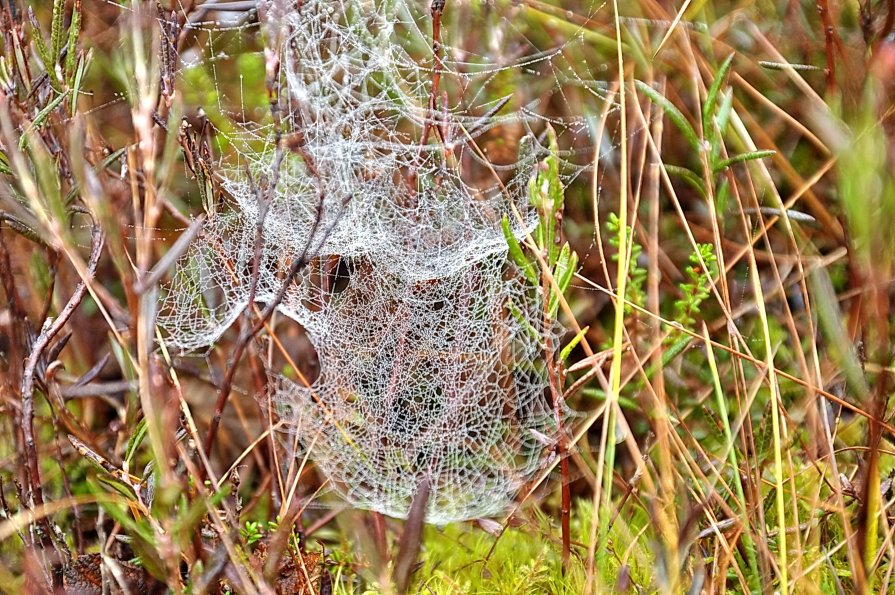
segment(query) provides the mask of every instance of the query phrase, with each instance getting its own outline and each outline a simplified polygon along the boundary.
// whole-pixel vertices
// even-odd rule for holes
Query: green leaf
[[[129,439],[126,447],[124,461],[129,464],[133,461],[133,459],[147,432],[147,425],[145,417],[139,421],[136,428]]]
[[[654,103],[659,106],[672,122],[681,132],[694,150],[700,152],[704,149],[703,145],[698,136],[681,111],[670,101],[666,97],[650,86],[639,80],[635,80],[635,86],[637,90],[648,98]]]
[[[136,382],[138,377],[138,373],[134,365],[134,361],[111,333],[109,333],[108,337],[110,349],[117,364],[122,372],[124,379]],[[136,427],[137,421],[137,417],[140,411],[139,399],[135,391],[128,391],[125,395],[126,418],[125,421],[129,427]]]
[[[52,68],[52,56],[50,50],[47,46],[40,30],[40,25],[34,16],[33,12],[29,11],[29,16],[32,32],[30,37],[33,42],[39,58],[49,72]],[[52,83],[55,79],[52,73],[48,73]]]
[[[682,334],[662,353],[662,365],[666,366],[686,349],[691,343],[693,339],[690,335]],[[647,377],[651,379],[656,370],[654,367],[651,367],[647,372]]]
[[[564,199],[564,189],[560,179],[557,135],[553,127],[548,124],[547,128],[549,155],[546,160],[547,168],[546,174],[548,183],[548,196],[552,203],[552,209],[554,214],[562,211]]]
[[[776,154],[776,151],[770,150],[758,150],[739,154],[724,160],[718,163],[713,167],[713,171],[716,173],[721,171],[732,165],[744,162],[756,160],[770,157]]]
[[[567,241],[562,247],[555,269],[554,277],[560,292],[564,293],[568,287],[578,262],[576,253],[571,250]]]
[[[71,103],[71,111],[73,117],[77,110],[78,98],[82,84],[83,78],[85,74],[87,67],[91,63],[93,55],[93,49],[89,49],[87,53],[77,64],[77,69],[73,78],[73,81],[71,86],[73,95]]]
[[[181,511],[174,523],[172,530],[172,535],[183,536],[191,536],[205,517],[210,507],[213,508],[220,504],[229,492],[229,486],[223,486],[222,489],[215,492],[207,500],[203,498],[198,498],[189,505],[186,509]]]
[[[525,255],[511,228],[508,218],[505,214],[501,222],[503,233],[508,245],[509,254],[528,282],[534,285],[538,285],[538,277],[534,265]]]
[[[707,195],[704,183],[696,174],[687,168],[666,164],[665,169],[669,174],[673,174],[681,178],[699,192],[704,199]]]
[[[573,275],[577,267],[578,259],[577,254],[571,250],[568,243],[565,243],[560,251],[553,273],[554,280],[557,287],[550,292],[550,299],[548,305],[548,312],[551,318],[555,320],[558,310],[560,297],[567,290]]]
[[[35,205],[35,210],[39,209],[44,212],[38,215],[42,218],[48,217],[57,221],[67,221],[69,214],[61,192],[61,181],[56,162],[41,138],[30,125],[23,133],[19,143],[27,144],[27,156],[30,161],[31,172],[36,180],[38,193],[37,198],[40,202],[40,206]],[[63,228],[61,233],[66,234],[70,233],[69,229]]]
[[[634,411],[642,412],[640,403],[624,396],[618,396],[617,399],[618,404],[623,408]],[[586,387],[580,392],[586,397],[600,401],[605,401],[606,397],[606,392],[600,389]]]
[[[123,509],[120,502],[105,501],[100,504],[111,517],[125,528],[130,536],[136,539],[138,538],[152,543],[153,538],[153,534],[152,530],[146,522],[141,520],[136,520],[131,516],[130,512]],[[93,491],[99,492],[102,489],[91,482],[89,482]]]
[[[541,336],[539,331],[529,322],[528,317],[521,312],[511,300],[508,300],[507,304],[507,308],[512,316],[514,317],[531,336],[534,340],[540,340]]]
[[[732,52],[722,64],[718,71],[708,92],[705,102],[703,106],[702,117],[703,134],[709,137],[709,132],[712,121],[712,117],[721,87],[731,67],[734,55]]]
[[[726,224],[726,220],[724,217],[729,203],[730,195],[729,182],[727,178],[724,178],[719,185],[715,198],[715,209],[719,222],[722,227]]]
[[[155,537],[149,524],[145,519],[134,520],[129,511],[123,509],[118,502],[108,502],[102,504],[104,510],[117,522],[124,528],[131,539],[131,546],[140,559],[143,567],[156,578],[165,576],[165,568],[155,544]]]
[[[563,210],[564,196],[564,189],[560,176],[559,150],[555,131],[549,125],[547,130],[549,153],[541,164],[529,185],[529,192],[531,204],[538,210],[539,223],[533,234],[535,242],[540,250],[546,254],[547,265],[552,268],[555,264],[558,256],[558,248],[556,240]]]
[[[547,240],[546,234],[547,230],[544,224],[542,197],[547,193],[543,187],[546,181],[540,172],[530,179],[529,184],[529,196],[531,205],[537,209],[540,216],[540,221],[532,234],[536,244],[539,248],[543,248],[546,244]]]
[[[133,487],[112,475],[104,471],[102,473],[98,473],[97,476],[98,481],[106,486],[111,488],[129,500],[136,500],[136,495]],[[94,465],[101,469],[102,468],[94,463]]]
[[[36,115],[29,128],[32,131],[39,129],[50,113],[58,107],[62,102],[69,95],[70,91],[66,91],[56,97]],[[20,136],[19,147],[20,149],[24,149],[29,137],[28,131]]]
[[[65,12],[65,0],[54,0],[51,30],[51,48],[52,52],[50,64],[44,64],[48,71],[53,70],[59,59],[63,46],[63,27]]]
[[[81,19],[81,14],[79,10],[75,9],[72,14],[71,24],[68,33],[68,45],[65,69],[65,76],[71,77],[75,71],[78,52],[76,51],[77,45],[77,40],[80,33]]]
[[[41,235],[25,222],[8,213],[0,211],[0,222],[6,222],[9,228],[33,242],[45,247],[49,247],[45,240]]]
[[[586,326],[579,331],[563,348],[560,352],[559,357],[559,361],[563,362],[567,360],[571,353],[584,337],[589,330],[589,326]]]
[[[733,94],[731,90],[722,94],[722,100],[716,118],[716,123],[719,131],[723,134],[723,133],[727,127],[732,109]]]
[[[127,147],[124,147],[113,152],[106,157],[100,162],[99,166],[95,168],[98,173],[109,167],[118,161],[127,151]],[[88,54],[88,58],[91,56]]]

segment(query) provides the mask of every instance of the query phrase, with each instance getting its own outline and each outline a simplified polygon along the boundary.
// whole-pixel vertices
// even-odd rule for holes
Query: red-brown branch
[[[44,328],[31,346],[31,350],[24,367],[21,387],[22,409],[22,432],[33,507],[40,507],[44,504],[33,421],[34,415],[34,386],[37,367],[41,363],[45,351],[55,336],[62,330],[81,303],[87,291],[87,283],[94,277],[104,242],[104,236],[95,222],[92,231],[92,249],[87,266],[85,279],[79,282],[73,294],[63,309],[52,323],[44,324]],[[41,517],[39,524],[45,535],[50,535],[49,524],[45,517]]]
[[[446,5],[446,0],[433,0],[431,5],[432,27],[433,32],[432,45],[432,49],[434,57],[434,61],[432,77],[432,87],[430,93],[428,105],[428,112],[425,123],[421,142],[421,146],[426,144],[430,133],[433,126],[433,122],[437,116],[437,108],[436,104],[440,82],[441,73],[443,69],[443,64],[441,56],[440,32],[441,30],[441,18]]]
[[[835,71],[835,50],[839,45],[839,40],[836,34],[829,8],[828,0],[817,0],[816,6],[823,26],[825,43],[826,69],[826,90],[827,94],[834,93],[836,88]]]

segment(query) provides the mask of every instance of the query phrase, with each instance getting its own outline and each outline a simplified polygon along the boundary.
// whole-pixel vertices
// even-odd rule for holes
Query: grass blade
[[[713,167],[713,171],[716,173],[721,171],[732,165],[736,164],[770,157],[776,154],[776,151],[770,150],[759,150],[738,154],[732,157],[725,159],[718,163]]]
[[[634,81],[637,91],[644,95],[663,110],[663,111],[680,131],[694,150],[700,153],[703,149],[703,145],[695,131],[681,111],[670,101],[663,95],[654,88],[639,80]]]
[[[731,67],[734,56],[733,52],[722,64],[718,71],[712,84],[708,91],[702,112],[702,119],[703,135],[708,137],[711,124],[711,120],[714,113],[717,100],[721,87]]]

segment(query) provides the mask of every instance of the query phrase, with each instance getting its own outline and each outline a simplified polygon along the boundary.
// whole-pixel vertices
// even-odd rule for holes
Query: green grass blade
[[[695,131],[681,111],[670,101],[666,97],[650,86],[639,80],[635,80],[636,89],[661,108],[663,111],[684,136],[694,150],[700,153],[703,149],[703,145]]]
[[[732,53],[724,61],[716,74],[711,86],[708,91],[702,112],[702,117],[703,135],[710,137],[709,131],[717,100],[722,85],[731,67],[734,54]]]
[[[30,134],[39,129],[52,111],[56,109],[65,99],[69,94],[68,90],[56,97],[36,115],[30,126],[30,130],[21,136],[19,142],[19,149],[22,150],[27,145]]]
[[[759,576],[759,570],[754,542],[748,529],[750,523],[748,506],[742,482],[737,453],[737,447],[731,427],[726,401],[712,344],[707,327],[703,326],[704,341],[715,394],[719,417],[724,431],[726,456],[730,465],[744,526],[742,540],[750,573],[747,578],[752,589],[757,592],[760,590]]]
[[[665,168],[668,173],[675,175],[681,178],[699,192],[702,197],[706,199],[707,195],[705,185],[701,178],[698,177],[695,173],[688,169],[683,167],[665,164]]]
[[[776,154],[776,151],[770,150],[759,150],[738,154],[727,159],[722,160],[713,167],[715,173],[719,172],[731,166],[736,164],[770,157]]]
[[[142,419],[137,425],[135,430],[128,441],[125,452],[125,456],[124,458],[125,464],[130,464],[133,460],[144,438],[147,431],[146,420]]]
[[[585,326],[561,349],[559,356],[559,361],[566,361],[574,349],[584,337],[590,328],[589,326]]]
[[[65,12],[65,0],[54,0],[51,30],[51,58],[52,62],[45,65],[50,71],[58,62],[63,46],[63,27]]]
[[[75,9],[72,14],[72,18],[69,30],[67,46],[68,45],[65,68],[65,77],[72,77],[75,72],[78,54],[77,50],[77,40],[79,36],[81,27],[81,14],[79,10]]]
[[[538,277],[533,264],[525,255],[518,241],[513,234],[507,215],[504,215],[501,222],[502,229],[507,242],[510,256],[516,264],[527,281],[533,285],[538,285]]]

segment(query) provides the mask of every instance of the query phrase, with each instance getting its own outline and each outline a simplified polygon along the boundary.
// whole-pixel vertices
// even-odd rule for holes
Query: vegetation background
[[[261,334],[279,339],[283,352],[239,342],[258,314],[249,312],[204,359],[173,359],[156,349],[150,291],[170,267],[169,252],[202,209],[203,192],[216,190],[215,165],[228,156],[228,112],[216,111],[219,96],[237,97],[243,116],[263,122],[278,91],[260,22],[271,3],[235,1],[2,0],[0,69],[0,413],[0,588],[9,592],[121,592],[722,593],[887,593],[895,555],[892,301],[895,267],[895,3],[887,0],[793,2],[781,0],[594,3],[584,0],[448,1],[439,15],[443,37],[477,55],[513,50],[489,39],[489,28],[509,23],[540,48],[578,38],[562,59],[602,83],[602,101],[556,76],[547,81],[545,115],[558,121],[586,115],[593,129],[581,139],[560,133],[560,152],[601,144],[592,170],[563,190],[559,230],[580,259],[564,295],[567,336],[561,391],[576,412],[555,457],[506,518],[433,527],[350,509],[318,490],[322,482],[310,463],[300,471],[299,496],[285,507],[274,442],[255,397],[265,391],[265,370],[294,365],[313,376],[315,361],[299,328],[274,318]],[[503,126],[477,140],[492,160],[514,154],[521,130]],[[218,49],[213,59],[186,66],[212,36]],[[205,449],[211,419],[224,408],[220,430]],[[502,85],[516,93],[511,71]],[[233,391],[223,379],[234,368]]]

